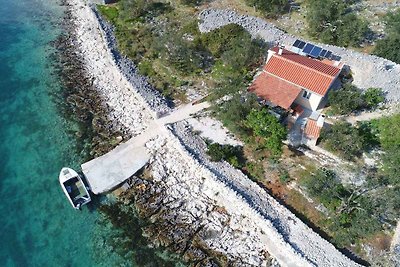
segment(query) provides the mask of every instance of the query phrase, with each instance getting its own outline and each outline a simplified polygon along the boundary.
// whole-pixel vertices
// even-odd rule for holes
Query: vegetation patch
[[[386,58],[400,64],[400,9],[396,9],[398,10],[387,14],[385,18],[386,32],[386,36],[384,39],[377,41],[377,44],[373,53],[376,55]]]
[[[245,0],[246,4],[262,12],[266,13],[266,15],[270,17],[274,17],[278,15],[283,13],[288,10],[289,2],[288,0]]]
[[[353,112],[365,109],[368,110],[374,110],[385,100],[383,92],[380,88],[370,88],[363,92],[355,86],[351,84],[345,84],[343,87],[337,90],[332,90],[329,94],[329,101],[331,109],[330,111],[334,114],[344,115],[348,115]]]
[[[307,0],[306,4],[307,10],[307,15],[308,29],[310,36],[316,38],[325,43],[341,46],[359,46],[368,31],[368,26],[367,22],[358,17],[350,8],[350,5],[355,1],[331,0]]]
[[[261,140],[266,149],[271,152],[271,155],[275,157],[280,156],[282,152],[282,141],[286,139],[287,133],[286,127],[282,125],[276,117],[269,113],[269,111],[265,108],[260,110],[254,109],[247,115],[245,123],[247,127],[251,129],[254,135],[261,138]]]
[[[161,92],[164,96],[173,100],[185,101],[184,92],[188,86],[204,89],[204,84],[211,85],[210,92],[216,99],[228,93],[233,93],[246,87],[246,83],[251,79],[254,68],[259,65],[267,46],[262,41],[255,39],[239,25],[230,24],[208,33],[201,34],[198,29],[196,16],[191,8],[180,6],[179,10],[167,3],[155,1],[142,1],[120,0],[117,5],[111,7],[105,6],[99,6],[100,11],[116,28],[115,32],[118,42],[119,50],[130,58],[138,65],[140,72],[148,77],[152,85]],[[199,5],[201,1],[184,1],[184,5]]]
[[[361,239],[374,234],[382,229],[382,227],[374,210],[373,202],[370,196],[365,191],[354,188],[345,188],[338,179],[333,171],[325,169],[319,169],[312,175],[302,181],[302,185],[306,187],[309,194],[325,206],[328,210],[330,215],[328,218],[328,228],[336,244],[342,247],[356,244]]]
[[[223,145],[216,143],[211,143],[206,147],[208,148],[207,153],[210,157],[212,161],[219,161],[224,160],[226,161],[233,166],[237,168],[242,168],[247,160],[244,158],[243,151],[242,147],[238,146],[227,145]]]
[[[323,146],[330,151],[335,153],[347,160],[355,160],[361,156],[363,152],[367,151],[379,145],[379,141],[377,135],[377,130],[371,123],[367,122],[360,123],[354,128],[350,123],[346,122],[337,122],[330,127],[326,127],[322,129],[321,136],[321,141]]]

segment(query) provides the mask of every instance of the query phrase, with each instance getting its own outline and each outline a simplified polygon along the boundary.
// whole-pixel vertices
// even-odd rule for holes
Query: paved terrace
[[[189,118],[194,114],[210,106],[209,102],[204,102],[196,105],[190,104],[182,106],[168,115],[155,120],[150,124],[146,131],[122,144],[121,144],[106,154],[91,160],[81,165],[83,173],[84,173],[93,193],[98,194],[108,192],[128,179],[144,166],[149,160],[151,155],[148,152],[145,145],[149,140],[159,135],[164,135],[168,133],[165,125],[177,122]]]

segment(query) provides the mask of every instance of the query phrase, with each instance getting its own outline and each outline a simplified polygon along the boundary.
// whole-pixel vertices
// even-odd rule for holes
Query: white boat
[[[86,187],[81,178],[77,172],[70,168],[64,167],[61,171],[59,176],[59,180],[62,188],[65,194],[69,200],[72,206],[76,209],[80,209],[84,205],[90,202],[91,200],[89,193]]]

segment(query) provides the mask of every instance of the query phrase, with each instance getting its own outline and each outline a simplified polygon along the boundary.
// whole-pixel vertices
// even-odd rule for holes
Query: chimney
[[[282,55],[284,46],[283,45],[279,45],[279,49],[278,54],[281,55]]]
[[[316,123],[318,127],[321,127],[322,128],[324,124],[325,116],[326,115],[322,114],[318,117],[317,123]]]

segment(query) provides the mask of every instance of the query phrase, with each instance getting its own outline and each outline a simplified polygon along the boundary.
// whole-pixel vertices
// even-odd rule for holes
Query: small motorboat
[[[62,188],[65,194],[69,200],[72,206],[76,209],[80,209],[84,205],[90,202],[91,200],[89,193],[86,187],[81,178],[77,172],[70,168],[64,167],[61,171],[59,176],[59,180]]]

